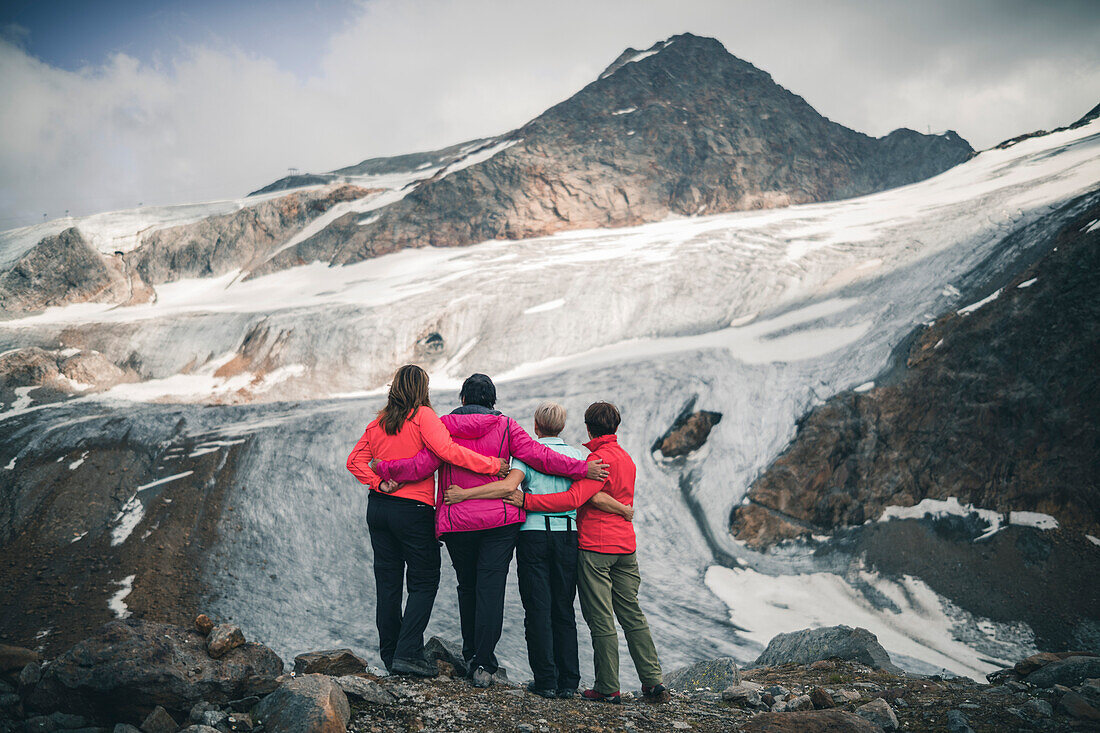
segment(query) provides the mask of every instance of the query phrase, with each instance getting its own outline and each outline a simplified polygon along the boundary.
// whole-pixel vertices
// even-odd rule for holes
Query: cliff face
[[[843,392],[811,412],[802,421],[792,444],[749,489],[748,502],[734,510],[733,534],[755,546],[763,547],[782,539],[820,533],[879,519],[887,506],[909,507],[925,499],[957,498],[960,502],[1001,512],[1034,511],[1052,515],[1062,526],[1100,534],[1100,438],[1095,421],[1100,412],[1100,374],[1096,369],[1100,343],[1100,195],[1091,194],[1092,205],[1050,238],[1051,251],[982,306],[950,313],[919,334],[908,353],[905,373],[898,383],[862,393]]]
[[[482,143],[473,163],[458,161],[380,212],[377,219],[365,225],[350,214],[296,247],[281,253],[257,273],[320,260],[342,265],[411,246],[459,246],[492,239],[518,239],[572,229],[627,226],[678,215],[686,216],[850,197],[918,180],[961,163],[974,151],[953,132],[931,137],[903,129],[876,140],[825,119],[802,99],[774,83],[768,74],[729,54],[718,41],[684,33],[642,52],[629,49],[593,83],[516,131]]]

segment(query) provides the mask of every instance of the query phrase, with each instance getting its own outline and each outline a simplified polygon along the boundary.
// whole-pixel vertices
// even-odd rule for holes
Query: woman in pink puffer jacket
[[[488,687],[499,666],[494,651],[502,631],[504,599],[508,571],[521,525],[526,518],[524,511],[497,498],[473,498],[454,504],[443,503],[443,489],[453,485],[470,489],[494,482],[497,477],[478,474],[442,461],[427,448],[410,459],[376,462],[372,467],[383,480],[402,483],[420,480],[438,470],[436,505],[436,531],[446,545],[458,580],[458,596],[464,656],[475,686]],[[464,382],[460,395],[463,406],[440,418],[457,444],[486,455],[510,460],[513,455],[540,472],[574,478],[606,477],[606,465],[569,458],[535,441],[516,421],[493,409],[496,399],[496,389],[488,375],[474,374]]]

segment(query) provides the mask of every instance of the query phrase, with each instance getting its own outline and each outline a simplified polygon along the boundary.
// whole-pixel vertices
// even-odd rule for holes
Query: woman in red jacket
[[[430,617],[440,579],[440,549],[435,534],[435,492],[432,478],[400,485],[382,481],[369,466],[373,458],[400,459],[413,457],[425,446],[446,461],[479,474],[504,476],[509,470],[508,461],[483,455],[455,443],[430,405],[427,374],[418,366],[406,365],[397,370],[390,387],[387,404],[366,429],[347,460],[347,469],[370,489],[367,518],[373,552],[376,587],[376,618],[381,658],[392,673],[435,676],[437,668],[423,657],[423,634]],[[401,607],[403,576],[406,580],[408,596],[404,612]]]

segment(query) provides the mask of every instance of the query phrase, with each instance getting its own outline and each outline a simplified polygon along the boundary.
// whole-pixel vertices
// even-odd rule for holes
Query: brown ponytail
[[[411,416],[421,406],[431,407],[428,388],[429,380],[427,373],[420,366],[409,364],[399,368],[395,374],[390,387],[387,404],[378,414],[379,421],[384,431],[389,435],[396,435]]]

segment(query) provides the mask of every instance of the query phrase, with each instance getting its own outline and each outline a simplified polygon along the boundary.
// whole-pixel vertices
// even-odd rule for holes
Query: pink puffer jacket
[[[498,499],[471,499],[452,505],[443,504],[443,489],[453,484],[467,489],[496,481],[497,477],[478,474],[444,462],[426,448],[412,458],[377,462],[375,472],[384,480],[392,480],[403,483],[421,480],[438,470],[436,493],[436,533],[483,530],[525,521],[525,512]],[[509,460],[514,456],[540,472],[577,479],[586,477],[587,462],[563,455],[534,440],[514,419],[493,411],[489,413],[471,412],[446,414],[440,417],[455,442],[485,455],[500,457]]]

